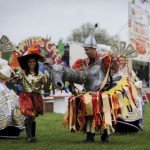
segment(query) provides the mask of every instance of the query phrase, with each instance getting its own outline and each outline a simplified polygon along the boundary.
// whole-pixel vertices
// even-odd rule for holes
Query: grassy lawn
[[[87,150],[85,149],[95,150],[99,149],[104,150],[149,150],[150,144],[150,104],[145,104],[144,115],[144,131],[140,131],[139,133],[124,135],[111,135],[110,138],[111,142],[107,144],[102,143],[100,140],[100,135],[97,133],[95,140],[97,142],[90,144],[81,143],[79,142],[85,140],[86,134],[84,134],[80,132],[74,133],[70,133],[67,128],[68,127],[64,128],[61,124],[62,118],[63,120],[63,114],[47,113],[43,115],[45,116],[41,116],[37,118],[37,141],[34,143],[27,143],[26,140],[26,136],[25,131],[20,134],[20,138],[17,140],[0,140],[0,150],[30,150],[28,149],[35,150],[74,150],[76,149],[81,150],[82,149]]]

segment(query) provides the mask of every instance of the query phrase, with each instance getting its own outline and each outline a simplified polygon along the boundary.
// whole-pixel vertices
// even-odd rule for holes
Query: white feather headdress
[[[133,45],[129,44],[127,46],[127,43],[123,41],[119,42],[118,44],[114,44],[111,46],[111,50],[114,51],[115,54],[119,56],[122,56],[126,58],[133,58],[138,56],[138,54]]]

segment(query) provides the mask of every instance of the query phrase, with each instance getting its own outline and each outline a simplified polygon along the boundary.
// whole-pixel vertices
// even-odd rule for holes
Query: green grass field
[[[25,131],[21,133],[20,138],[17,140],[0,140],[0,150],[30,150],[28,149],[35,150],[77,150],[75,149],[82,150],[89,150],[99,150],[97,149],[106,150],[149,150],[150,148],[150,104],[145,104],[144,113],[144,131],[139,131],[141,132],[133,134],[115,135],[111,135],[110,138],[110,143],[105,144],[100,141],[100,135],[97,134],[95,138],[95,143],[89,144],[82,143],[81,141],[85,140],[86,135],[81,132],[74,133],[70,133],[67,128],[63,128],[61,122],[63,118],[63,114],[47,113],[43,115],[45,116],[41,116],[37,118],[37,141],[34,143],[27,143],[26,140],[26,136]]]

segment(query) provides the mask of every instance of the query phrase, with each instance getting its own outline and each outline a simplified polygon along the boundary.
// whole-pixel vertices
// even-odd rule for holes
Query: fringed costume
[[[68,102],[68,114],[67,114],[65,119],[67,119],[66,123],[68,123],[70,131],[80,131],[84,129],[86,121],[86,116],[90,116],[94,118],[92,124],[93,128],[99,128],[101,124],[104,129],[108,129],[109,132],[114,130],[116,128],[117,122],[118,119],[130,122],[138,120],[142,117],[141,111],[141,107],[140,98],[135,87],[131,81],[126,77],[124,77],[117,83],[116,87],[113,88],[108,91],[101,92],[101,91],[94,92],[90,92],[82,93],[79,95],[71,97],[70,98]]]

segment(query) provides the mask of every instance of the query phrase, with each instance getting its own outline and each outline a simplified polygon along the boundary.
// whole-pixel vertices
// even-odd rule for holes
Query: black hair
[[[33,59],[32,58],[36,60],[36,65],[34,70],[35,76],[38,76],[39,68],[38,59],[34,58],[35,57],[31,57],[27,59],[25,66],[26,66],[24,70],[25,70],[25,74],[28,76],[30,74],[29,69],[28,63],[29,59]]]

